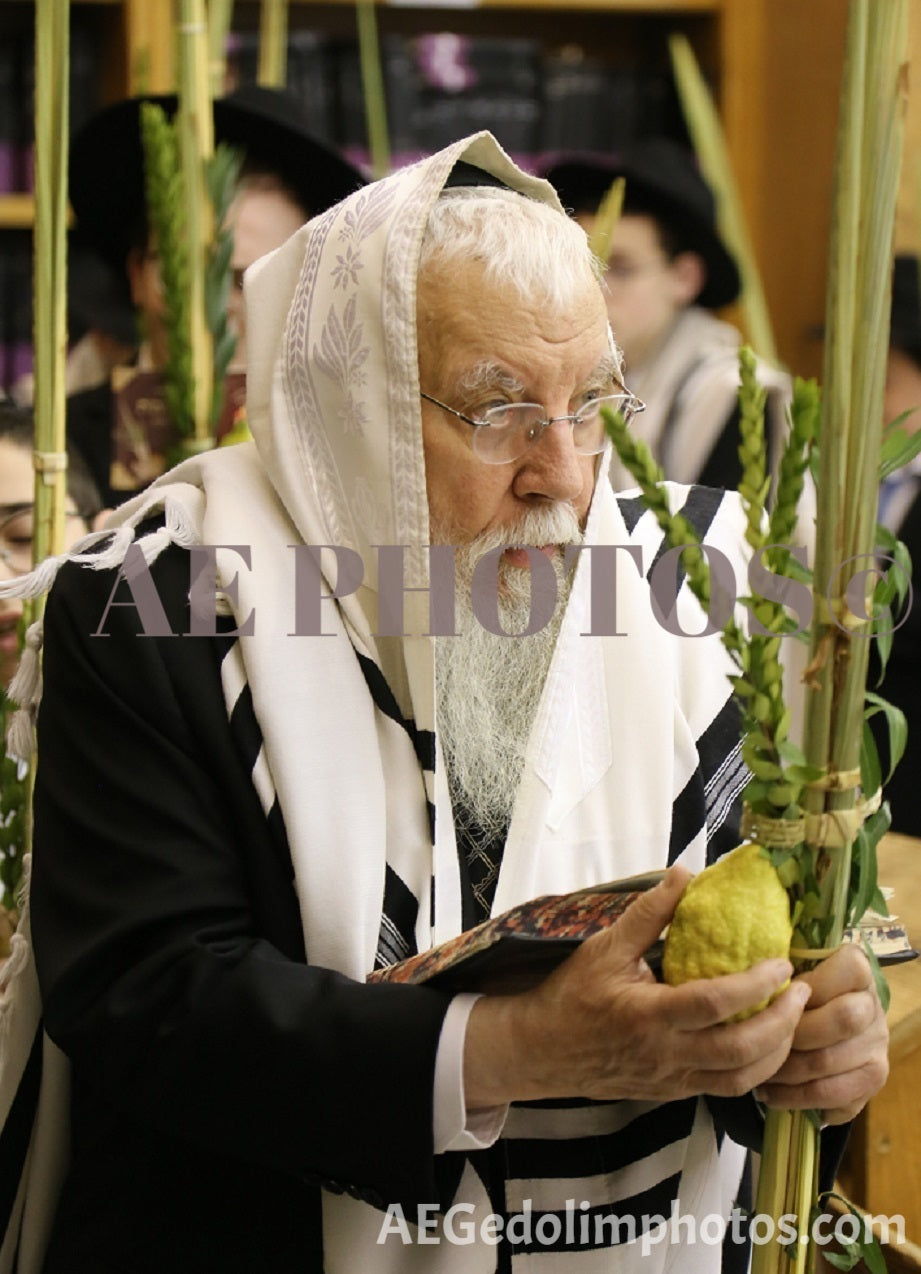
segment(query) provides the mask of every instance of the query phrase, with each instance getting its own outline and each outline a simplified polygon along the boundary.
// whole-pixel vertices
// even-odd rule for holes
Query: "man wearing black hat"
[[[234,283],[228,313],[238,341],[231,369],[243,372],[246,360],[241,287],[243,271],[259,257],[279,246],[304,222],[364,184],[364,176],[338,154],[310,134],[300,102],[285,91],[247,85],[214,103],[215,140],[237,148],[243,155],[242,177],[227,218],[235,239],[231,263]],[[141,317],[144,339],[135,362],[139,369],[158,370],[165,366],[167,345],[163,319],[164,301],[159,264],[147,221],[140,116],[141,101],[155,102],[171,117],[177,109],[176,96],[121,101],[97,114],[73,139],[70,152],[70,193],[80,235],[117,271]],[[108,505],[118,503],[165,467],[164,458],[153,456],[150,472],[127,471],[113,451],[114,397],[109,381],[69,399],[67,427],[72,441],[85,456]]]
[[[631,382],[648,406],[634,428],[653,450],[669,479],[735,488],[740,475],[737,447],[738,331],[711,313],[735,301],[741,288],[738,268],[718,233],[713,195],[701,176],[693,154],[668,139],[653,139],[611,159],[577,156],[559,160],[545,173],[577,220],[591,233],[601,200],[617,177],[626,179],[622,213],[614,229],[607,258],[607,304],[615,339],[623,350]],[[781,432],[789,386],[786,376],[762,366],[759,377],[768,391],[772,436]],[[631,478],[618,466],[611,466],[614,486],[634,485]]]

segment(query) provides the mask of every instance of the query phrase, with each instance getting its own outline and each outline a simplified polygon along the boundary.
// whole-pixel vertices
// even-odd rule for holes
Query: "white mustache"
[[[497,548],[537,547],[581,543],[583,537],[578,518],[572,506],[567,504],[559,504],[546,508],[537,508],[529,510],[513,524],[491,528],[478,535],[466,546],[473,561],[477,561],[485,554]]]

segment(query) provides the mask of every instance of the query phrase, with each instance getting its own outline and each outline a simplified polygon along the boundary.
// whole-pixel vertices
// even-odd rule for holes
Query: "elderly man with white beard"
[[[26,1209],[23,1234],[50,1274],[62,1271],[485,1274],[494,1271],[719,1271],[723,1254],[709,1221],[725,1222],[738,1191],[746,1144],[757,1147],[762,1104],[822,1108],[830,1140],[884,1081],[886,1028],[863,955],[842,951],[783,990],[792,970],[785,959],[679,989],[658,984],[645,960],[692,872],[733,846],[743,773],[725,660],[717,639],[677,639],[654,620],[645,572],[662,544],[654,519],[610,489],[601,404],[630,410],[592,256],[546,184],[522,174],[484,133],[371,185],[308,224],[247,276],[250,444],[189,461],[121,511],[112,538],[70,555],[47,605],[31,920],[47,1044],[40,1088],[44,1111],[71,1077],[67,1171],[49,1175],[46,1137],[28,1161],[24,1193],[62,1179],[56,1209]],[[539,985],[515,994],[454,995],[431,987],[366,982],[368,972],[455,936],[476,919],[537,895],[671,866],[613,927],[587,941]],[[552,564],[560,600],[544,630],[516,638],[482,631],[477,565],[491,552],[498,565],[498,629],[522,634],[533,612],[531,588]],[[739,564],[742,517],[723,493],[681,488],[673,494],[710,543]],[[592,636],[592,569],[601,548],[630,548],[617,580],[616,629]],[[455,637],[430,624],[434,562],[455,544],[459,593]],[[405,573],[394,598],[380,546],[403,546]],[[297,610],[314,584],[323,626],[306,635]],[[702,617],[683,588],[678,605],[687,632]],[[770,1006],[743,1023],[724,1019],[776,993]],[[217,615],[207,609],[208,565],[216,570]]]

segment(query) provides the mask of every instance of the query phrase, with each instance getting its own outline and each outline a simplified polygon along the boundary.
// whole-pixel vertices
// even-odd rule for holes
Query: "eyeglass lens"
[[[490,409],[483,414],[484,427],[476,428],[473,438],[474,451],[486,462],[501,463],[517,459],[543,434],[549,423],[543,408],[536,404],[512,403]],[[624,413],[628,421],[633,414],[632,404],[636,401],[628,394],[618,394],[592,400],[573,415],[559,418],[570,423],[575,450],[580,454],[599,454],[603,448],[605,432],[601,412],[604,407]]]

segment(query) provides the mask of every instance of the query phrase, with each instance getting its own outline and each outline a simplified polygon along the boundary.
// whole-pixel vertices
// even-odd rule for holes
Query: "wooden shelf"
[[[29,193],[11,193],[0,196],[0,229],[30,229],[34,223],[35,207],[34,196]]]
[[[375,0],[376,6],[382,9],[398,9],[411,8],[434,11],[517,9],[546,9],[562,11],[587,10],[613,13],[667,15],[671,14],[718,13],[723,9],[726,0],[636,0],[578,0],[577,4],[569,0],[427,0]],[[313,3],[330,7],[354,6],[354,0],[292,0],[293,8],[302,3]]]

